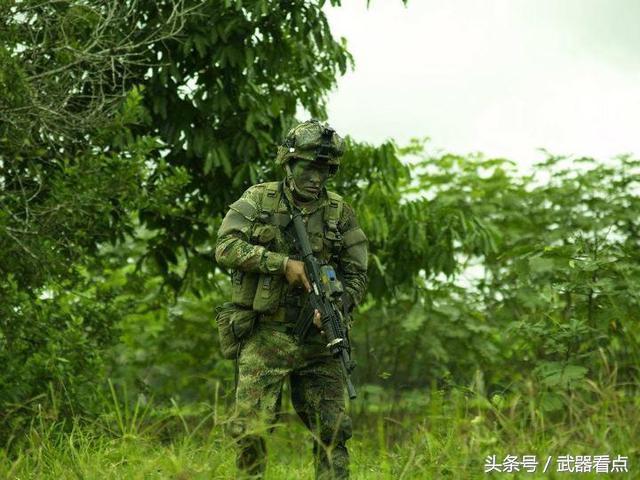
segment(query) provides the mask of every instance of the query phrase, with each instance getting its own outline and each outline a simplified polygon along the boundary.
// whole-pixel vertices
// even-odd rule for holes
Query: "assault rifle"
[[[350,373],[353,368],[350,356],[350,347],[340,310],[336,307],[335,302],[343,291],[341,283],[337,278],[335,270],[329,265],[321,265],[313,254],[305,225],[299,211],[295,210],[291,213],[297,242],[312,288],[309,294],[309,301],[311,309],[311,315],[304,316],[296,323],[294,331],[300,342],[305,338],[313,322],[313,311],[318,310],[321,317],[322,328],[328,342],[327,347],[333,356],[339,359],[350,400],[356,398],[356,392],[350,377]]]

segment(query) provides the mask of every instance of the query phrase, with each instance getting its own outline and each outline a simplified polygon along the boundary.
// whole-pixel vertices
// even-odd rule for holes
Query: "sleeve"
[[[348,312],[355,306],[361,303],[365,295],[367,282],[368,250],[368,241],[364,232],[359,225],[354,211],[348,204],[344,204],[343,213],[339,227],[343,237],[343,246],[340,257],[339,265],[339,269],[342,274],[343,283],[347,296],[343,301]]]
[[[222,266],[233,269],[252,272],[274,274],[284,274],[288,257],[283,254],[267,250],[264,246],[251,243],[251,235],[254,223],[259,211],[258,203],[259,194],[255,186],[245,191],[241,198],[232,204],[223,220],[218,232],[215,253],[215,259]]]

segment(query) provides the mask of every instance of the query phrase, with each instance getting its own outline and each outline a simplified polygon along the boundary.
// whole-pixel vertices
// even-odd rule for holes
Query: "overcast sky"
[[[344,36],[355,59],[355,70],[340,79],[337,90],[329,97],[330,122],[338,131],[375,144],[391,137],[403,142],[412,137],[430,136],[432,147],[454,153],[483,152],[489,156],[508,157],[524,165],[543,158],[537,149],[545,148],[556,154],[592,156],[604,160],[620,153],[640,153],[640,0],[410,0],[406,8],[400,0],[372,0],[368,10],[365,0],[344,0],[341,8],[326,8],[334,36]]]

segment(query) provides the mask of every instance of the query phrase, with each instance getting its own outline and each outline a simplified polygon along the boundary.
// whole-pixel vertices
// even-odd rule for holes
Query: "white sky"
[[[524,166],[544,157],[537,148],[545,148],[554,154],[591,156],[603,160],[622,153],[640,154],[640,0],[410,0],[406,8],[400,0],[372,0],[370,8],[366,9],[366,0],[344,0],[341,8],[325,8],[335,37],[345,37],[356,64],[355,69],[340,79],[337,90],[329,96],[329,120],[338,132],[376,144],[390,137],[403,143],[412,137],[430,136],[432,148],[460,154],[480,151],[491,157],[507,157]]]

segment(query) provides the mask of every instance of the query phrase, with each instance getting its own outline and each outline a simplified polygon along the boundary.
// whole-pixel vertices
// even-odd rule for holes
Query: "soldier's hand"
[[[294,285],[303,285],[308,292],[312,291],[311,290],[311,286],[309,281],[305,272],[304,264],[302,261],[296,260],[288,259],[286,264],[285,271],[285,275],[287,280],[289,284]]]
[[[321,334],[324,334],[324,331],[322,329],[321,316],[320,312],[316,309],[314,313],[313,324],[320,330]]]

